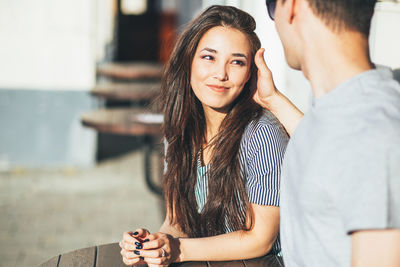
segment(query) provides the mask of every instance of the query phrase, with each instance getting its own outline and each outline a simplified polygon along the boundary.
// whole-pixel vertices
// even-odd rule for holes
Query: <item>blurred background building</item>
[[[151,102],[101,98],[93,95],[93,89],[110,80],[102,74],[103,67],[117,63],[116,68],[135,62],[162,66],[168,58],[175,39],[190,20],[204,8],[212,4],[233,5],[250,13],[257,20],[257,32],[266,50],[266,60],[273,73],[278,88],[303,110],[307,110],[310,88],[302,73],[289,69],[285,61],[283,51],[273,23],[269,18],[264,0],[21,0],[0,0],[0,244],[0,266],[20,266],[35,265],[58,253],[85,246],[117,241],[122,231],[149,224],[149,229],[156,230],[162,219],[162,204],[158,195],[148,190],[144,183],[143,157],[141,153],[145,139],[138,136],[98,131],[82,124],[82,116],[88,112],[116,107],[125,109],[134,106],[144,106]],[[382,1],[377,5],[370,36],[372,60],[376,63],[400,69],[400,1]],[[156,83],[160,80],[155,79],[143,81],[147,83]]]

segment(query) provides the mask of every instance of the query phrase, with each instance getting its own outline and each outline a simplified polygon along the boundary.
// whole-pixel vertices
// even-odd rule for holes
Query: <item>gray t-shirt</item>
[[[362,73],[345,82],[327,94],[313,101],[311,108],[305,115],[289,141],[282,168],[281,195],[281,235],[282,249],[285,265],[291,267],[310,267],[351,266],[351,233],[358,230],[375,229],[400,228],[400,85],[392,79],[392,72],[386,68]]]

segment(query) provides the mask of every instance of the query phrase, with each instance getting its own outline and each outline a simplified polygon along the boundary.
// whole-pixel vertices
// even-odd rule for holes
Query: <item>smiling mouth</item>
[[[220,86],[214,85],[207,85],[208,87],[214,91],[219,92],[223,92],[229,89],[229,87]]]

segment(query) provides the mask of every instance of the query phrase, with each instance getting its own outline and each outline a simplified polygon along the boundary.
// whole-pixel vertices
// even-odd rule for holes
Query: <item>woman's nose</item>
[[[216,66],[215,73],[214,77],[221,81],[225,81],[228,80],[228,73],[225,64],[220,64]]]

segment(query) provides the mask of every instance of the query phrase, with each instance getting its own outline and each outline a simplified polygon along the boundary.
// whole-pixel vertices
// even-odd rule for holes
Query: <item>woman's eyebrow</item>
[[[213,53],[217,53],[217,51],[216,50],[211,48],[206,47],[200,51],[205,51],[203,50]]]
[[[247,59],[246,55],[245,55],[241,53],[233,53],[232,55],[236,57],[244,57],[247,61]]]
[[[208,52],[217,54],[218,52],[217,50],[210,48],[206,47],[201,50],[202,51],[208,51]],[[247,61],[247,56],[245,54],[241,53],[232,53],[233,56],[238,57],[242,57],[246,59]]]

